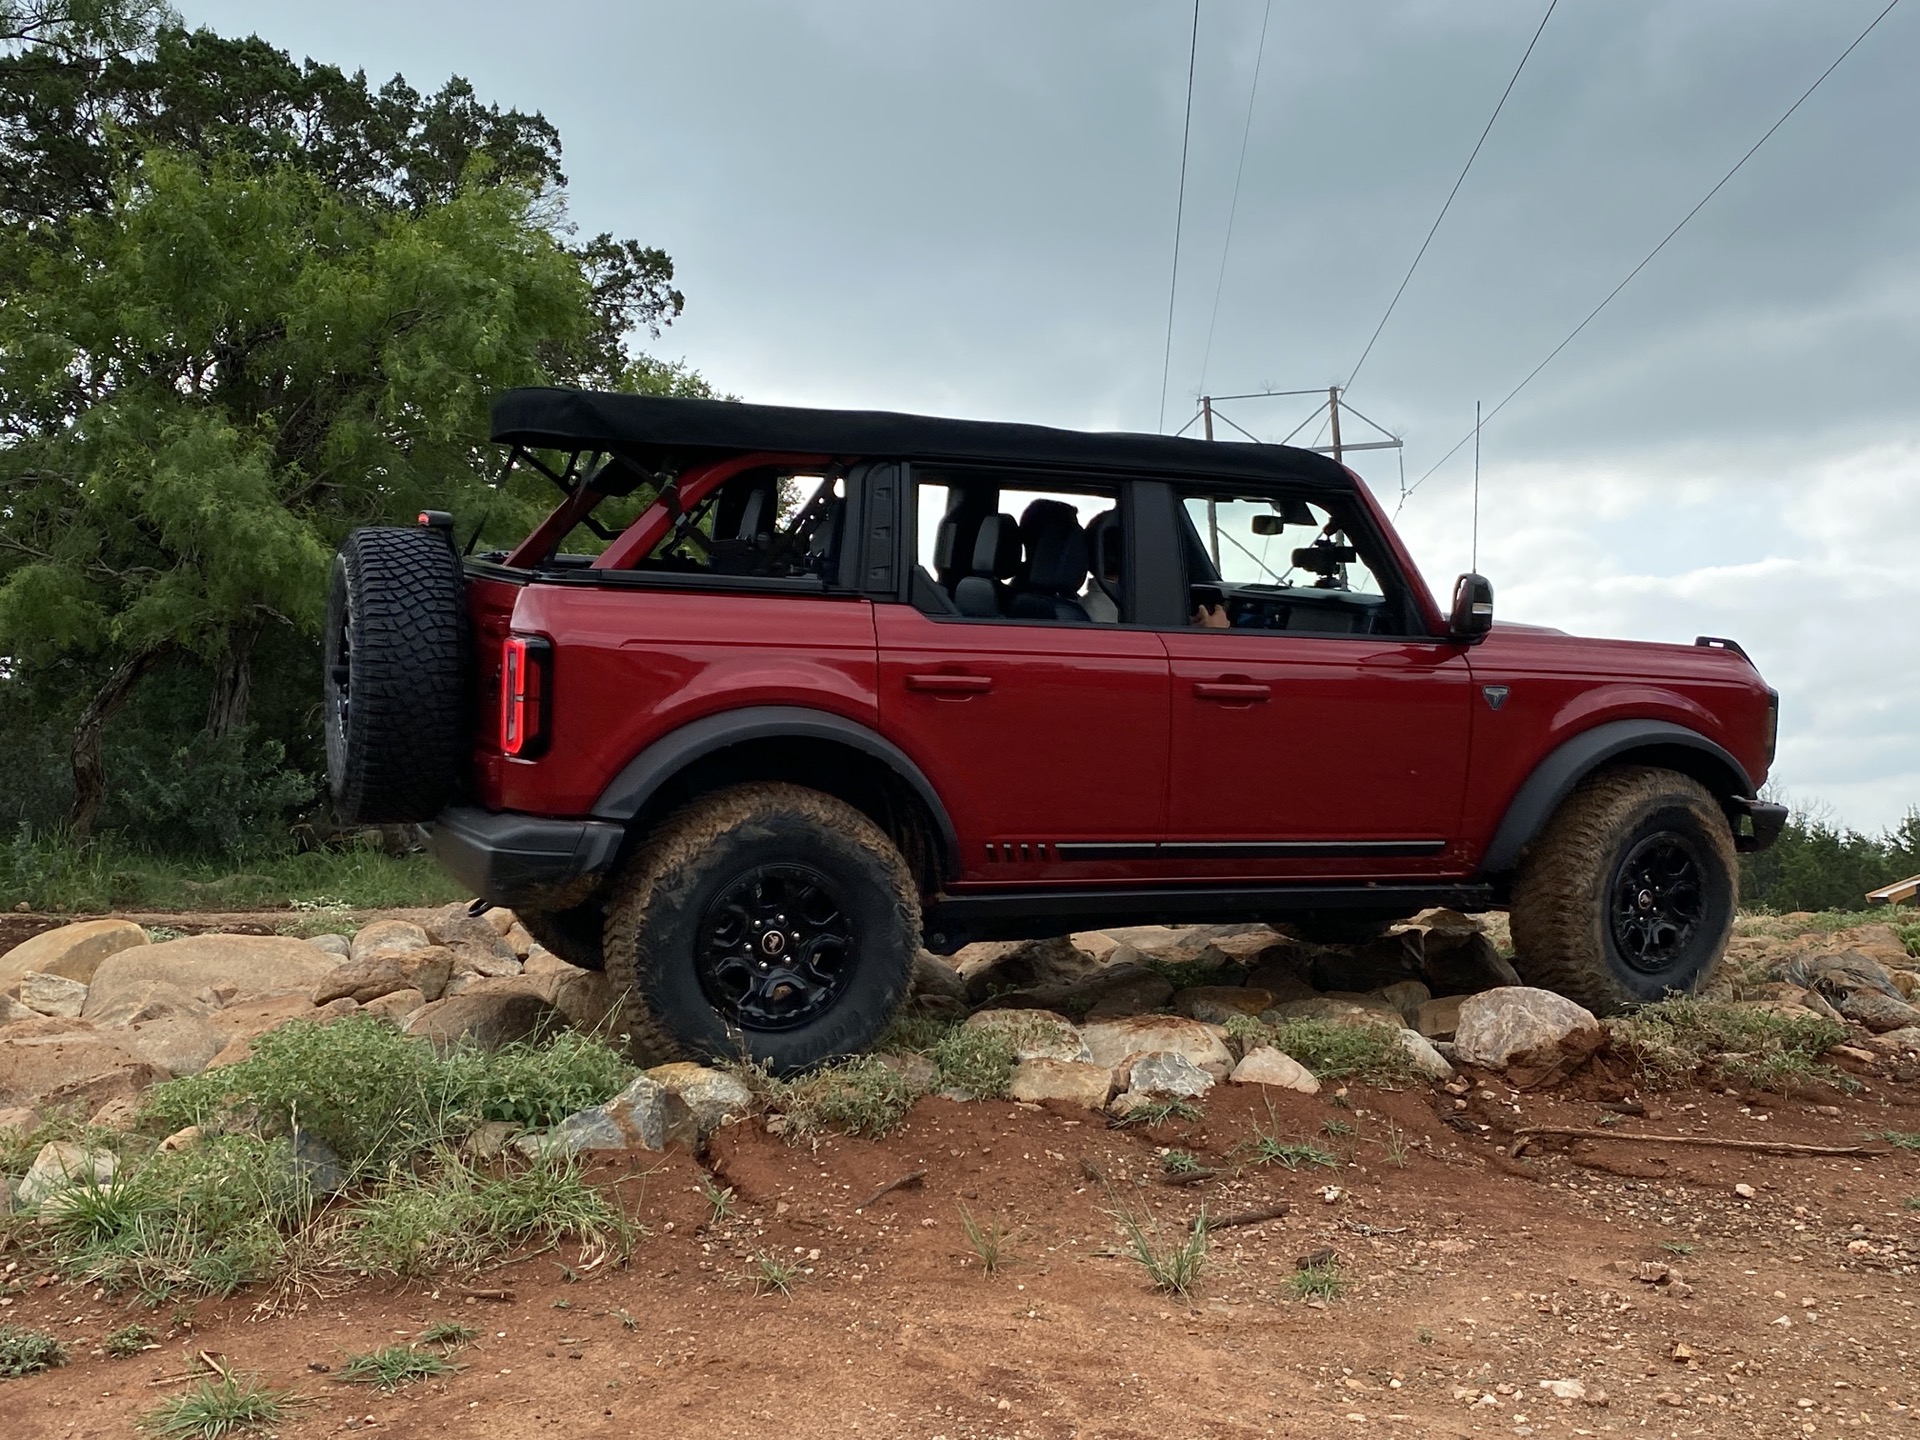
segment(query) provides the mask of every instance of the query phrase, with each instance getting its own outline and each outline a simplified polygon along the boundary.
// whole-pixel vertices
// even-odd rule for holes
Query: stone
[[[27,1106],[9,1106],[0,1109],[0,1132],[16,1132],[23,1134],[37,1128],[40,1122],[40,1117],[37,1111]]]
[[[1192,1099],[1205,1096],[1217,1082],[1214,1075],[1196,1065],[1183,1053],[1169,1050],[1149,1053],[1133,1059],[1127,1067],[1125,1093],[1153,1098]]]
[[[346,1188],[349,1178],[345,1164],[331,1148],[308,1131],[296,1130],[293,1135],[288,1167],[295,1178],[304,1182],[316,1196],[331,1196]]]
[[[191,936],[118,952],[101,962],[92,980],[83,1016],[92,1020],[114,1009],[143,986],[158,982],[176,986],[190,994],[230,986],[235,1000],[296,991],[309,992],[337,965],[335,960],[302,940],[281,936],[210,934]]]
[[[1105,964],[1121,942],[1113,936],[1103,931],[1074,932],[1068,938],[1075,948],[1088,955],[1098,963]]]
[[[1317,1020],[1335,1024],[1365,1024],[1404,1027],[1404,1019],[1395,1007],[1377,997],[1351,993],[1336,995],[1321,995],[1299,1000],[1282,1002],[1260,1016],[1265,1023],[1275,1024],[1291,1019]]]
[[[504,1154],[512,1141],[520,1132],[522,1127],[512,1122],[500,1121],[485,1121],[476,1126],[462,1145],[467,1154],[478,1160],[493,1160]]]
[[[1837,1005],[1845,995],[1869,989],[1896,1001],[1901,997],[1887,969],[1875,958],[1854,950],[1795,956],[1774,971],[1772,977],[1816,991]]]
[[[530,932],[522,925],[515,923],[505,932],[503,937],[516,957],[524,961],[538,943]]]
[[[965,947],[953,957],[956,970],[966,978],[968,1003],[981,1005],[997,992],[1066,984],[1083,979],[1103,967],[1103,963],[1074,946],[1066,936],[1048,939],[1016,942],[993,942]],[[1111,963],[1121,955],[1117,948],[1105,963]]]
[[[504,935],[496,931],[485,916],[472,916],[464,904],[454,904],[441,911],[427,922],[426,931],[434,943],[451,948],[482,974],[491,975],[518,972],[520,959]]]
[[[401,1029],[430,1041],[443,1053],[461,1044],[470,1044],[488,1052],[516,1042],[537,1040],[565,1026],[563,1016],[537,994],[517,987],[471,990],[426,1004],[408,1016]]]
[[[481,918],[498,934],[506,937],[520,923],[514,911],[505,907],[491,906],[482,912]]]
[[[1874,960],[1890,973],[1911,967],[1915,957],[1908,951],[1900,934],[1890,924],[1868,924],[1837,932],[1829,943],[1843,944],[1848,950]]]
[[[1234,1084],[1257,1084],[1292,1090],[1311,1095],[1320,1092],[1320,1082],[1307,1068],[1282,1051],[1270,1046],[1256,1046],[1246,1054],[1228,1077]]]
[[[1397,929],[1354,949],[1324,948],[1316,952],[1311,964],[1311,980],[1322,991],[1370,991],[1419,975],[1422,969],[1422,935],[1416,931]]]
[[[934,1093],[939,1087],[940,1074],[937,1064],[928,1056],[917,1052],[879,1054],[872,1057],[874,1062],[895,1072],[909,1091],[916,1096]]]
[[[1008,1093],[1013,1100],[1034,1103],[1057,1101],[1088,1109],[1103,1109],[1107,1103],[1113,1089],[1113,1074],[1109,1067],[1078,1061],[1040,1058],[1018,1062],[1013,1070]]]
[[[1555,1398],[1569,1401],[1586,1399],[1588,1393],[1583,1381],[1577,1378],[1545,1379],[1539,1381],[1539,1386]]]
[[[1041,1058],[1084,1062],[1094,1059],[1079,1031],[1063,1017],[1048,1011],[1017,1009],[989,1009],[972,1014],[964,1023],[965,1028],[1003,1033],[1012,1045],[1016,1062]]]
[[[1910,1002],[1920,999],[1920,971],[1908,969],[1888,969],[1889,977],[1900,996]]]
[[[965,1007],[967,1000],[967,986],[965,978],[950,961],[923,950],[916,953],[913,963],[908,993],[915,998],[934,997]]]
[[[1467,997],[1455,995],[1427,1000],[1417,1008],[1413,1021],[1413,1029],[1428,1039],[1449,1039],[1456,1033],[1461,1005]]]
[[[144,1101],[144,1096],[128,1093],[111,1098],[93,1112],[87,1123],[90,1129],[126,1134],[134,1131],[141,1117]]]
[[[542,947],[536,946],[530,951],[523,964],[522,973],[529,976],[553,973],[564,973],[578,968]]]
[[[351,953],[351,939],[345,935],[328,933],[307,938],[307,943],[322,952],[342,960],[350,959]]]
[[[1225,1028],[1184,1017],[1157,1015],[1145,1015],[1100,1021],[1082,1027],[1081,1035],[1093,1062],[1117,1068],[1134,1055],[1159,1052],[1173,1052],[1218,1078],[1224,1078],[1232,1069],[1235,1057],[1225,1042]]]
[[[1293,1000],[1311,998],[1318,993],[1291,962],[1284,961],[1277,963],[1265,963],[1254,969],[1247,977],[1246,989],[1264,989],[1273,995],[1275,1005]]]
[[[1835,1007],[1843,1017],[1875,1033],[1881,1033],[1920,1025],[1920,1010],[1905,1001],[1872,989],[1861,989],[1847,992],[1835,1001]]]
[[[32,1009],[9,995],[0,994],[0,1028],[19,1022],[36,1020],[42,1018],[39,1012]]]
[[[1431,992],[1425,984],[1418,980],[1408,979],[1384,986],[1373,992],[1376,997],[1387,1002],[1395,1008],[1407,1025],[1414,1026],[1420,1007],[1432,999]]]
[[[326,976],[313,990],[314,1004],[321,1005],[342,997],[350,997],[363,1005],[386,994],[407,988],[418,990],[429,1000],[441,998],[452,976],[455,959],[454,952],[442,946],[408,946],[375,950],[343,964]]]
[[[1098,995],[1086,1012],[1086,1020],[1099,1020],[1125,1017],[1159,1009],[1170,1002],[1174,994],[1174,987],[1168,979],[1156,970],[1141,967],[1118,975],[1099,987]]]
[[[1753,1186],[1744,1182],[1733,1185],[1733,1194],[1738,1198],[1749,1200],[1756,1198],[1757,1192]]]
[[[698,1123],[688,1103],[666,1086],[643,1074],[607,1103],[567,1117],[546,1134],[523,1137],[514,1147],[531,1156],[569,1156],[591,1150],[665,1150],[671,1143],[696,1151],[700,1138]]]
[[[1180,1014],[1206,1023],[1224,1025],[1234,1016],[1252,1017],[1273,1006],[1277,998],[1271,991],[1246,986],[1203,986],[1184,988],[1172,997],[1173,1008]]]
[[[1406,1052],[1416,1074],[1431,1081],[1444,1082],[1454,1078],[1454,1068],[1430,1040],[1411,1029],[1403,1029],[1395,1032],[1395,1037]]]
[[[1594,1015],[1574,1002],[1550,991],[1528,987],[1500,987],[1468,997],[1462,1004],[1453,1043],[1457,1057],[1463,1064],[1504,1071],[1508,1082],[1523,1090],[1554,1081],[1584,1064],[1603,1042],[1605,1033]]]
[[[112,1032],[99,1032],[83,1021],[45,1017],[9,1026],[0,1047],[0,1106],[33,1105],[44,1110],[70,1106],[92,1109],[121,1096],[136,1096],[166,1077],[162,1070],[142,1058]]]
[[[110,1186],[117,1168],[117,1159],[112,1151],[71,1142],[52,1141],[42,1147],[18,1188],[18,1200],[24,1206],[37,1206],[61,1191],[74,1186]]]
[[[361,1008],[368,1014],[387,1019],[397,1024],[427,1003],[427,996],[421,991],[411,987],[389,992],[363,1004]]]
[[[176,1153],[196,1148],[204,1138],[203,1126],[189,1125],[173,1132],[163,1139],[158,1147],[160,1153]]]
[[[523,964],[508,951],[484,949],[468,944],[461,944],[448,947],[453,956],[453,976],[478,976],[484,978],[504,978],[523,974]]]
[[[1448,929],[1427,931],[1423,943],[1422,975],[1435,995],[1476,993],[1492,988],[1521,986],[1523,981],[1511,962],[1502,956],[1490,938],[1476,928],[1466,932]]]
[[[650,1068],[645,1075],[680,1098],[692,1113],[702,1138],[750,1113],[756,1100],[752,1089],[735,1074],[689,1062],[674,1062]]]
[[[1920,1027],[1906,1026],[1877,1034],[1870,1043],[1877,1048],[1883,1047],[1891,1053],[1909,1053],[1920,1052]]]
[[[84,983],[60,976],[30,970],[21,977],[18,994],[19,1001],[28,1008],[42,1015],[75,1019],[81,1015],[90,988]]]
[[[194,992],[179,984],[160,980],[141,980],[121,988],[117,996],[108,1003],[95,1003],[90,1014],[83,1009],[83,1014],[93,1024],[104,1027],[121,1026],[179,1015],[204,1016],[212,1014],[217,1008],[210,987]]]
[[[199,1073],[208,1067],[214,1058],[224,1047],[225,1041],[206,1020],[180,1014],[124,1027],[125,1042],[139,1057],[175,1078]]]
[[[29,971],[90,983],[99,965],[109,957],[130,948],[147,945],[150,939],[142,927],[125,919],[102,919],[68,924],[33,936],[0,955],[0,990],[8,990]]]
[[[398,919],[386,919],[372,922],[355,933],[350,944],[350,959],[359,960],[378,951],[425,948],[434,943],[424,928],[412,922]]]
[[[307,994],[290,994],[238,1002],[204,1018],[222,1042],[222,1048],[207,1068],[233,1063],[250,1055],[252,1040],[295,1019],[323,1023],[344,1014],[355,1013],[359,1007],[350,1000],[335,1001],[323,1008],[315,1008]]]
[[[591,971],[568,965],[561,969],[530,980],[524,976],[518,977],[521,984],[528,984],[562,1015],[571,1027],[582,1032],[610,1035],[616,1026],[619,997],[609,976],[603,971]],[[490,984],[504,984],[508,982],[486,982]]]

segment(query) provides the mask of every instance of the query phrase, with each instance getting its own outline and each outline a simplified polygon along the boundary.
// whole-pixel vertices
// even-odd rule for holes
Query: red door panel
[[[1161,633],[1170,655],[1172,720],[1167,859],[1176,874],[1227,878],[1437,874],[1457,867],[1471,718],[1469,669],[1459,648],[1387,638],[1344,638],[1196,629]]]
[[[946,803],[961,844],[963,881],[1000,883],[1116,879],[1135,872],[1113,846],[1151,844],[1164,833],[1168,744],[1168,666],[1164,650],[1154,633],[1090,625],[934,620],[905,605],[880,605],[874,609],[880,654],[880,716],[883,732],[921,766]],[[1108,846],[1106,851],[1075,850],[1075,844]]]

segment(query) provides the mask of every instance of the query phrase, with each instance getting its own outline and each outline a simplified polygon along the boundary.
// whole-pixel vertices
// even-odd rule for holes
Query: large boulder
[[[967,1010],[967,988],[965,978],[950,961],[922,950],[915,957],[909,989],[910,1001],[916,1009],[926,1013],[961,1015]]]
[[[213,1068],[239,1062],[251,1056],[254,1040],[293,1021],[325,1024],[347,1015],[358,1013],[361,1007],[348,997],[335,1000],[322,1007],[314,1007],[308,994],[295,993],[242,1001],[206,1016],[205,1021],[221,1042],[221,1048],[209,1065]]]
[[[281,936],[212,934],[186,937],[122,951],[104,959],[94,974],[83,1015],[91,1020],[119,1006],[140,987],[158,982],[175,986],[191,995],[203,991],[220,992],[224,1003],[288,992],[309,992],[336,967],[336,960],[299,939]]]
[[[328,955],[342,961],[350,959],[352,953],[351,938],[343,934],[333,933],[326,933],[308,937],[306,943]]]
[[[1312,961],[1311,975],[1314,985],[1324,991],[1371,991],[1420,975],[1422,971],[1422,941],[1419,932],[1401,928],[1349,951],[1330,948],[1317,953]]]
[[[424,928],[412,922],[398,919],[386,919],[373,922],[363,927],[353,936],[349,950],[349,958],[359,960],[381,951],[425,948],[434,943]]]
[[[694,1151],[700,1144],[700,1128],[693,1112],[681,1095],[645,1075],[638,1077],[608,1103],[568,1116],[546,1134],[526,1137],[515,1146],[531,1156],[571,1156],[589,1150],[664,1150],[672,1143]]]
[[[1549,1083],[1580,1067],[1604,1041],[1604,1031],[1595,1016],[1576,1003],[1550,991],[1529,987],[1501,987],[1468,997],[1461,1005],[1453,1044],[1456,1057],[1463,1064],[1503,1071],[1508,1082],[1522,1089]]]
[[[1085,1026],[1080,1033],[1092,1062],[1114,1068],[1136,1055],[1165,1052],[1176,1053],[1196,1067],[1223,1078],[1231,1071],[1235,1057],[1225,1043],[1223,1028],[1181,1016],[1143,1015],[1099,1021]]]
[[[8,995],[0,992],[0,1028],[19,1022],[36,1020],[43,1018],[38,1011],[34,1010]]]
[[[0,1107],[32,1105],[44,1110],[66,1107],[93,1109],[115,1099],[136,1096],[168,1075],[110,1032],[99,1032],[81,1020],[41,1018],[9,1025],[0,1041]]]
[[[1834,1004],[1841,1016],[1875,1033],[1882,1033],[1920,1025],[1920,1010],[1906,1001],[1869,989],[1861,989],[1844,994]]]
[[[702,1137],[750,1113],[755,1099],[752,1089],[735,1074],[689,1062],[673,1062],[653,1067],[646,1072],[647,1077],[684,1101],[696,1120]]]
[[[1124,962],[1095,978],[1096,983],[1083,987],[1096,996],[1086,1011],[1085,1018],[1090,1021],[1123,1017],[1160,1009],[1170,1002],[1175,992],[1172,983],[1159,971],[1136,963]],[[1069,1001],[1077,999],[1078,995],[1066,997]]]
[[[84,983],[61,976],[39,972],[27,972],[20,980],[18,995],[22,1004],[41,1015],[68,1018],[80,1017],[88,992],[88,986]]]
[[[141,1058],[174,1077],[196,1074],[207,1068],[224,1047],[226,1041],[208,1020],[186,1015],[177,1015],[126,1026],[119,1034],[125,1045]]]
[[[1204,1097],[1216,1084],[1216,1076],[1195,1064],[1180,1052],[1164,1051],[1138,1056],[1127,1065],[1124,1092],[1128,1095],[1150,1099],[1194,1099]]]
[[[1013,1100],[1031,1103],[1057,1101],[1089,1109],[1102,1109],[1106,1104],[1113,1090],[1113,1073],[1109,1067],[1080,1061],[1038,1058],[1019,1062],[1012,1072],[1008,1093]]]
[[[104,1027],[121,1026],[179,1015],[205,1016],[220,1008],[223,997],[207,986],[193,993],[181,985],[161,980],[139,980],[122,987],[103,1003],[96,1003],[90,1013],[83,1008],[83,1014],[93,1024]]]
[[[411,988],[403,988],[377,997],[360,1007],[368,1014],[389,1020],[397,1025],[428,1002],[424,992]]]
[[[427,1000],[439,999],[453,974],[455,954],[445,947],[428,945],[385,948],[372,951],[329,972],[312,992],[316,1006],[348,996],[363,1005],[387,994],[406,989],[419,990]]]
[[[1256,1046],[1248,1051],[1230,1074],[1230,1082],[1238,1084],[1257,1084],[1293,1090],[1306,1094],[1317,1094],[1321,1084],[1311,1071],[1290,1056],[1272,1046]]]
[[[465,1042],[488,1052],[520,1041],[534,1041],[565,1027],[564,1017],[537,994],[517,984],[501,984],[495,987],[477,988],[428,1003],[408,1016],[402,1028],[405,1032],[428,1039],[443,1052]]]
[[[111,1150],[88,1147],[74,1142],[52,1141],[42,1147],[19,1187],[18,1198],[23,1206],[40,1205],[67,1189],[78,1186],[106,1186],[112,1182],[117,1168],[117,1158]]]
[[[1048,1059],[1085,1062],[1093,1058],[1077,1029],[1063,1017],[1044,1010],[994,1009],[977,1012],[964,1022],[964,1029],[996,1032],[1005,1035],[1012,1046],[1016,1062],[1034,1059]]]
[[[0,990],[8,990],[30,971],[90,983],[97,968],[106,958],[130,948],[148,944],[148,934],[138,925],[125,919],[104,919],[72,923],[39,933],[0,955]]]
[[[1468,997],[1455,995],[1431,999],[1418,1006],[1413,1028],[1430,1040],[1451,1040],[1457,1029],[1460,1009]]]

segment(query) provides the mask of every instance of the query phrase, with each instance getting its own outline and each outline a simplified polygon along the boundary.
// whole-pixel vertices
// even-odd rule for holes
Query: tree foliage
[[[1777,842],[1766,851],[1742,858],[1742,902],[1780,912],[1861,909],[1866,893],[1920,873],[1920,810],[1910,810],[1900,825],[1877,836],[1852,831],[1816,807],[1808,813],[1792,815]]]

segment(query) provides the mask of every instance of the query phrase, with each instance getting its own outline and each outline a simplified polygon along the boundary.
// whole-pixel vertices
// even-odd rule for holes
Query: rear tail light
[[[1777,749],[1779,713],[1779,694],[1770,688],[1765,730],[1765,751],[1766,763],[1770,767],[1775,760]]]
[[[548,738],[552,645],[545,637],[511,635],[505,640],[502,653],[500,735],[501,750],[510,757],[533,758],[544,751]]]

